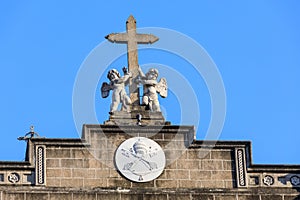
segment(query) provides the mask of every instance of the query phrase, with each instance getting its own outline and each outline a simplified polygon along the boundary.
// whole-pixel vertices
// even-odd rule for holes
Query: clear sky
[[[223,128],[218,137],[219,140],[241,140],[252,141],[254,164],[300,164],[299,148],[300,134],[299,128],[300,120],[300,13],[300,2],[296,0],[279,1],[275,0],[229,1],[204,0],[182,1],[141,0],[81,1],[0,1],[0,65],[1,69],[0,88],[1,93],[0,104],[0,121],[1,131],[0,160],[24,160],[25,142],[16,140],[18,136],[23,136],[28,132],[31,125],[35,125],[35,131],[46,138],[79,138],[81,133],[77,131],[73,115],[73,96],[74,86],[84,62],[95,48],[103,48],[103,44],[118,49],[124,46],[104,42],[104,36],[110,33],[125,31],[125,22],[131,13],[135,16],[138,28],[151,27],[160,38],[156,45],[157,49],[144,49],[139,52],[139,64],[146,68],[153,65],[161,66],[160,77],[169,77],[167,69],[173,69],[187,84],[194,93],[197,106],[192,108],[186,99],[181,102],[180,96],[189,96],[187,88],[170,90],[169,98],[161,99],[162,106],[167,119],[174,124],[192,125],[196,117],[200,122],[197,126],[197,139],[205,139],[212,119],[212,92],[205,77],[193,76],[198,73],[197,68],[186,60],[189,55],[195,53],[192,47],[185,48],[184,39],[177,37],[177,33],[202,46],[218,68],[218,74],[224,87],[226,96],[226,115]],[[101,123],[108,118],[109,100],[100,98],[99,89],[103,81],[107,81],[106,74],[108,69],[115,68],[121,71],[122,66],[126,64],[126,56],[117,57],[110,65],[102,66],[101,54],[95,63],[99,70],[98,79],[95,83],[87,78],[86,82],[91,81],[95,88],[92,94],[81,93],[94,96],[90,103],[95,111],[97,120]],[[186,55],[176,55],[158,48],[164,41],[160,29],[176,33],[170,38],[176,44],[180,43]],[[189,116],[183,120],[185,111],[179,110],[186,107]],[[92,119],[84,123],[95,123]],[[169,78],[170,89],[173,80]],[[203,56],[199,56],[200,63]]]

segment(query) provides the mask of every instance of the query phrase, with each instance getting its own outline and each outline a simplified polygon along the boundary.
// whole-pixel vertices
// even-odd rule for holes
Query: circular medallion
[[[300,185],[300,177],[295,175],[291,177],[290,180],[290,181],[293,186],[297,186]]]
[[[152,140],[144,137],[135,137],[127,140],[122,143],[117,149],[115,155],[115,163],[117,168],[121,174],[127,178],[132,181],[139,182],[147,182],[153,180],[159,176],[163,172],[166,162],[165,155],[162,149],[159,144]]]
[[[266,175],[263,179],[263,183],[268,186],[270,186],[274,184],[274,178],[272,176],[268,175]]]
[[[17,173],[10,173],[8,176],[8,178],[9,182],[14,183],[18,183],[20,180],[20,175]]]

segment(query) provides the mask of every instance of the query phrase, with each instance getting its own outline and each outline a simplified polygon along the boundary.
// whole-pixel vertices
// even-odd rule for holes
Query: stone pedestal
[[[171,123],[165,121],[165,119],[162,114],[162,112],[155,112],[144,109],[147,107],[143,106],[131,106],[131,112],[121,111],[117,111],[110,115],[108,120],[103,123],[106,125],[135,125],[140,122],[142,126],[151,125],[160,125],[169,124]],[[138,119],[138,115],[140,115],[140,121]]]

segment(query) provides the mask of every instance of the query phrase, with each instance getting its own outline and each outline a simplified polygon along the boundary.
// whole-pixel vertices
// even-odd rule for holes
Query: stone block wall
[[[20,199],[24,200],[39,199],[51,200],[56,199],[95,199],[182,199],[241,200],[257,199],[262,200],[284,200],[299,199],[300,185],[300,166],[275,165],[253,165],[251,161],[251,147],[249,142],[217,141],[200,141],[194,140],[194,128],[187,126],[149,126],[145,127],[133,126],[122,127],[111,125],[84,125],[82,139],[61,139],[33,138],[28,141],[27,158],[26,162],[0,162],[0,200],[9,199]],[[158,178],[149,182],[141,183],[129,181],[118,172],[114,164],[114,154],[119,145],[125,140],[135,136],[140,137],[147,137],[157,142],[163,148],[166,158],[166,167]],[[15,179],[14,173],[18,175],[19,179]]]
[[[84,147],[61,148],[51,147],[47,147],[46,170],[46,186],[75,187],[83,188],[90,187],[139,187],[143,184],[143,187],[172,188],[208,188],[212,187],[225,188],[233,188],[235,183],[234,159],[232,150],[220,151],[221,150],[190,149],[186,150],[179,158],[168,165],[158,179],[155,180],[148,183],[133,183],[127,180],[119,174],[115,168],[107,165],[96,158]]]
[[[112,132],[100,133],[90,128],[85,134],[87,141],[86,145],[70,147],[52,146],[48,146],[46,152],[46,176],[47,186],[72,187],[84,188],[107,187],[136,188],[142,187],[145,188],[209,188],[213,187],[220,188],[233,188],[235,185],[235,178],[234,149],[212,149],[205,147],[202,148],[193,144],[191,149],[186,145],[193,142],[193,133],[191,133],[189,128],[180,130],[180,132],[174,133],[169,128],[151,136],[149,130],[145,133],[140,130],[136,133],[131,132],[131,136],[120,132],[110,133]],[[135,183],[128,180],[119,174],[114,165],[114,153],[119,145],[134,134],[140,137],[150,137],[160,144],[165,151],[167,162],[167,166],[161,175],[155,180],[145,183]]]

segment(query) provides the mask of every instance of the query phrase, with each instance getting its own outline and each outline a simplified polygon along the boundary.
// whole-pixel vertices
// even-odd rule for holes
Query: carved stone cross
[[[138,75],[138,67],[139,67],[138,63],[138,59],[137,44],[151,44],[157,41],[158,41],[159,38],[151,34],[140,34],[136,33],[136,21],[132,15],[130,15],[126,22],[126,33],[112,33],[106,36],[105,38],[109,40],[111,42],[116,43],[127,44],[127,52],[128,68],[132,75],[132,79],[130,81],[129,86],[130,98],[132,102],[133,105],[140,105],[139,99],[140,93],[139,95],[138,85],[133,81]]]

